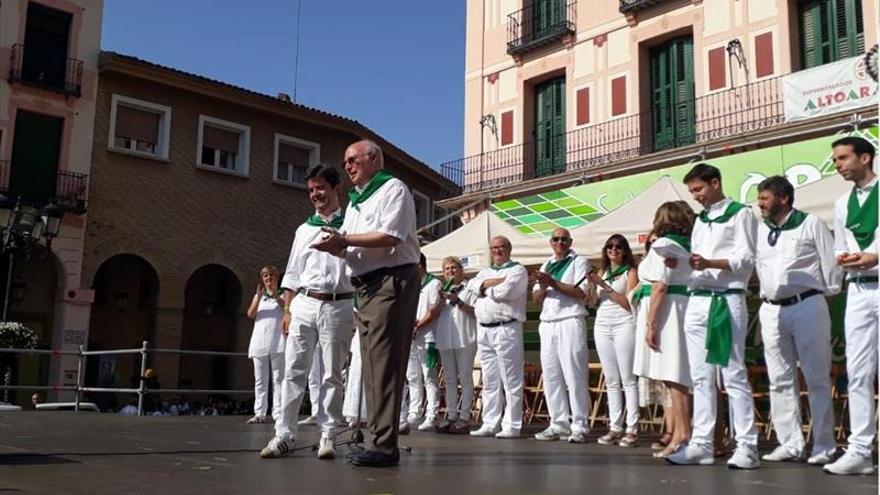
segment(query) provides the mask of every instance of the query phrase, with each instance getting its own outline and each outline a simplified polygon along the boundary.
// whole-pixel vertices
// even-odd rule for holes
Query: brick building
[[[283,95],[273,97],[123,55],[104,52],[101,56],[94,140],[90,205],[82,278],[95,292],[88,338],[89,349],[138,348],[145,339],[156,348],[246,351],[252,325],[244,314],[257,285],[259,269],[267,263],[284,268],[295,228],[312,212],[303,181],[306,169],[314,163],[340,164],[347,145],[363,137],[376,141],[384,150],[387,168],[411,186],[416,200],[420,226],[434,219],[433,201],[450,193],[453,185],[436,172],[354,120],[292,103]],[[244,359],[159,354],[149,359],[163,388],[247,388],[252,381],[251,363]],[[137,372],[134,358],[109,356],[88,364],[87,382],[126,385]]]

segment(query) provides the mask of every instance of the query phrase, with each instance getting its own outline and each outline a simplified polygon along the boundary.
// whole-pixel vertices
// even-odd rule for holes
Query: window
[[[197,157],[197,167],[247,176],[249,171],[249,161],[250,127],[243,125],[203,115],[200,115],[199,122]]]
[[[695,103],[693,49],[693,41],[690,36],[671,40],[650,50],[650,64],[651,100],[654,152],[694,143],[696,138],[695,127]]]
[[[536,136],[535,147],[535,177],[544,177],[565,171],[566,166],[565,91],[565,77],[548,80],[535,87],[535,132]]]
[[[109,148],[118,151],[167,160],[169,151],[171,108],[166,106],[121,95],[113,94],[111,100],[111,107]]]
[[[864,32],[862,6],[862,0],[799,0],[798,5],[798,22],[800,34],[801,60],[801,67],[805,69],[856,56],[864,52]]]
[[[302,186],[306,185],[306,176],[310,167],[320,162],[320,144],[293,137],[275,134],[275,156],[274,181],[281,184]]]
[[[417,228],[420,228],[426,225],[432,221],[431,199],[416,190],[411,190],[415,205],[416,212]]]
[[[72,17],[70,13],[50,8],[34,2],[27,2],[27,17],[24,41],[24,54],[22,64],[22,80],[42,84],[49,87],[61,89],[65,87],[68,58],[68,46],[69,34]]]

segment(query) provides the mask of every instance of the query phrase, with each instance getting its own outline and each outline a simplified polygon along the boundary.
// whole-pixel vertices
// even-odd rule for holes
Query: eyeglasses
[[[570,243],[572,239],[569,237],[562,237],[556,236],[558,237],[551,237],[551,242],[556,243]]]
[[[610,251],[615,250],[620,251],[624,250],[622,246],[617,244],[610,244],[604,247],[606,251]]]
[[[347,164],[352,164],[356,162],[358,158],[365,156],[369,156],[370,152],[365,152],[347,157],[343,160],[342,165],[343,167]]]
[[[498,245],[494,246],[490,246],[490,250],[508,250],[511,248],[507,245]]]

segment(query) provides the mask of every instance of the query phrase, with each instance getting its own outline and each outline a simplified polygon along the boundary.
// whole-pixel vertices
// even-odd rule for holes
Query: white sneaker
[[[326,460],[335,458],[336,451],[335,450],[335,443],[333,438],[327,435],[322,435],[319,442],[319,446],[317,455],[318,459]]]
[[[713,449],[707,445],[690,443],[676,452],[667,456],[665,459],[671,464],[684,465],[711,465],[715,463]]]
[[[544,430],[534,435],[534,439],[541,441],[554,441],[566,439],[571,435],[571,432],[558,427],[553,424]]]
[[[786,446],[780,445],[770,453],[762,456],[761,459],[770,462],[783,462],[788,461],[799,462],[803,461],[803,454],[793,450]]]
[[[750,470],[759,468],[761,466],[758,453],[754,447],[741,446],[736,449],[734,453],[727,462],[727,467],[731,469],[737,469]]]
[[[310,416],[308,417],[303,419],[297,422],[299,423],[296,423],[300,426],[316,425],[317,423],[317,418],[314,416]]]
[[[421,423],[418,416],[408,416],[406,420],[406,423],[410,425],[411,428],[416,429],[420,424]]]
[[[500,432],[500,427],[494,427],[487,424],[483,424],[480,428],[469,433],[471,436],[478,437],[490,437],[495,435]]]
[[[837,449],[830,449],[826,451],[822,451],[815,453],[809,457],[806,462],[811,465],[819,465],[823,466],[832,462]]]
[[[566,440],[570,443],[575,443],[582,444],[588,442],[587,437],[587,433],[578,431],[577,432],[573,432],[568,436]]]
[[[436,418],[427,418],[418,426],[418,430],[424,432],[429,432],[434,431],[438,428],[439,424],[439,420]]]
[[[510,429],[503,429],[495,435],[495,438],[502,439],[512,439],[520,437],[520,430]]]
[[[288,455],[293,449],[295,445],[295,441],[291,439],[275,437],[270,440],[267,446],[261,450],[260,455],[263,458],[279,458]]]
[[[830,474],[843,475],[868,475],[873,474],[876,472],[871,455],[865,456],[856,453],[851,450],[847,450],[844,454],[833,463],[827,464],[823,467],[824,471]]]

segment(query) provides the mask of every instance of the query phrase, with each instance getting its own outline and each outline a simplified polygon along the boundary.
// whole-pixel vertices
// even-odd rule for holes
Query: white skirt
[[[343,407],[343,416],[349,421],[357,420],[358,414],[358,403],[360,402],[361,415],[360,413],[361,422],[366,422],[367,416],[366,400],[360,398],[363,392],[362,364],[361,353],[359,338],[359,331],[355,330],[350,346],[351,358],[345,386],[345,393]]]
[[[658,337],[660,350],[655,351],[648,347],[645,341],[647,330],[647,319],[650,297],[643,298],[639,304],[637,316],[635,352],[633,370],[636,375],[656,380],[673,382],[688,387],[692,386],[684,332],[684,322],[687,305],[689,298],[683,295],[667,294],[665,303],[660,311],[659,320],[661,330]]]

